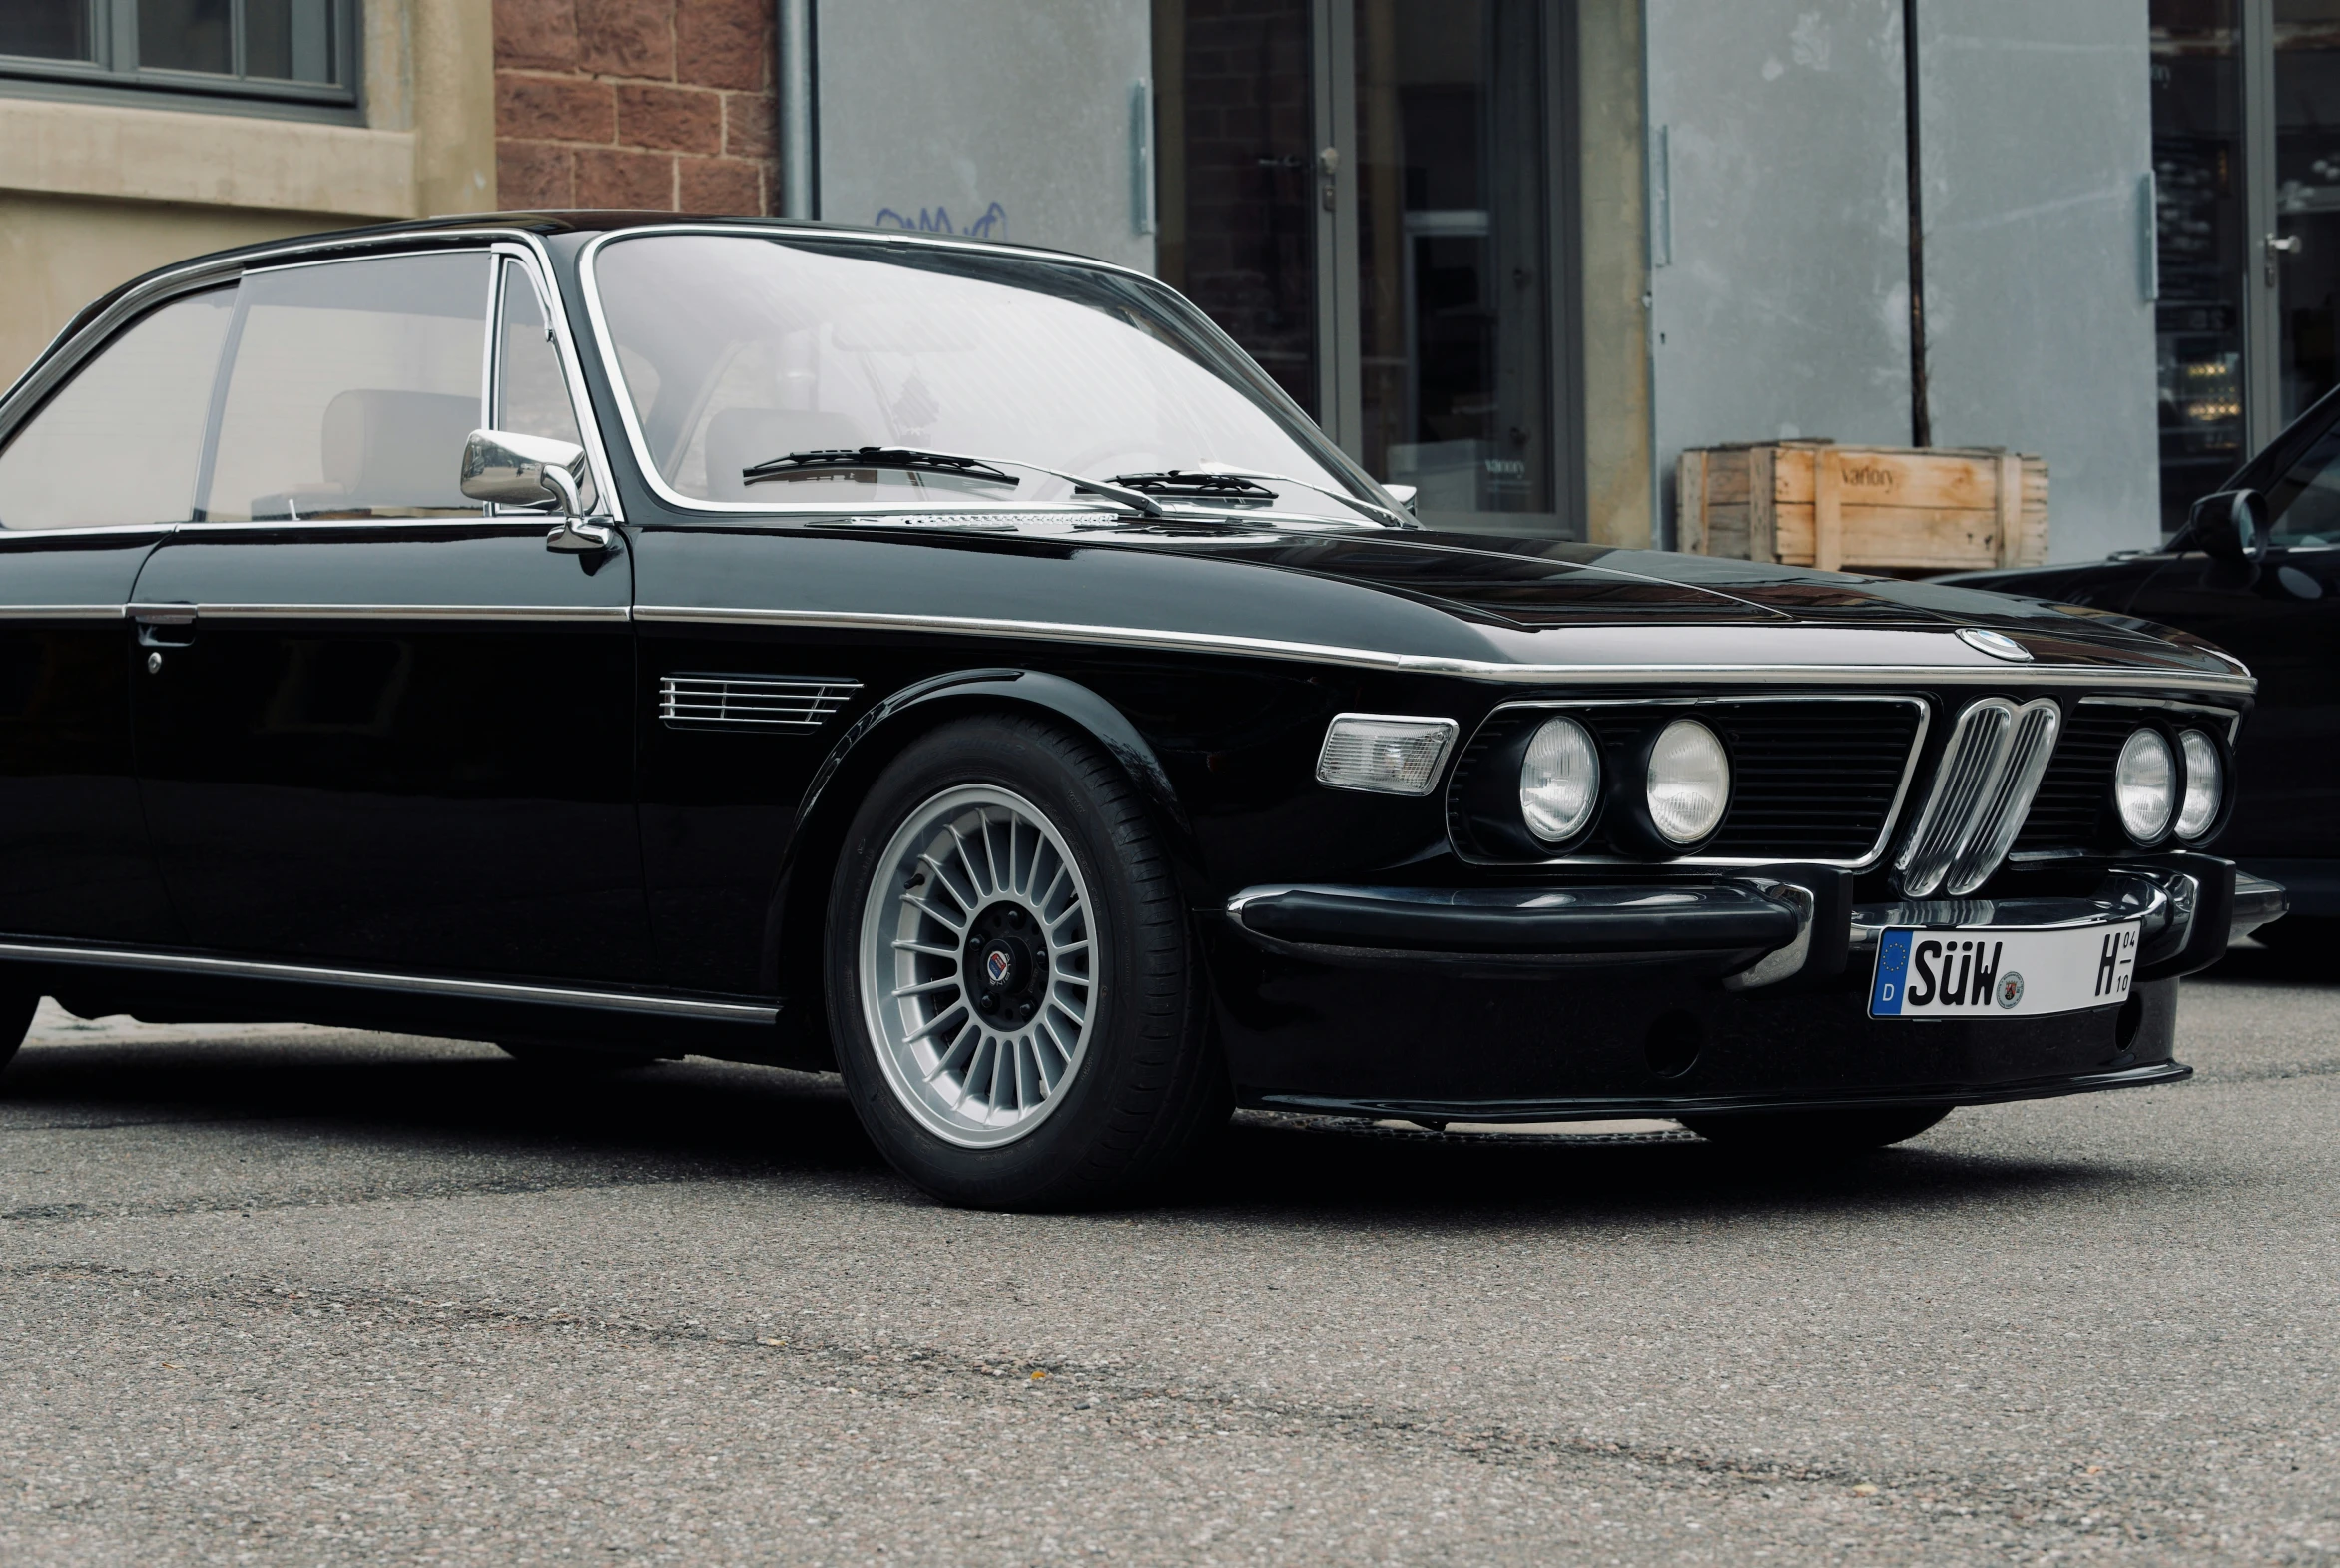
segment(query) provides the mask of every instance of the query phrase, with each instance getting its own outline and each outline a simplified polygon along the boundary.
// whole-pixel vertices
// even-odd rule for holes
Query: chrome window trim
[[[16,619],[63,620],[122,620],[128,612],[125,605],[81,604],[0,604],[0,621]]]
[[[633,618],[640,623],[767,626],[874,632],[924,632],[1283,659],[1413,674],[1433,674],[1517,684],[1641,685],[1688,681],[1796,683],[1858,687],[1927,685],[2037,688],[2147,686],[2243,696],[2255,691],[2255,679],[2220,674],[2052,665],[2012,666],[1902,665],[1837,666],[1742,663],[1618,664],[1528,664],[1302,643],[1221,633],[1198,633],[1031,620],[875,612],[810,611],[702,606],[636,605]]]
[[[85,528],[0,529],[0,544],[10,540],[98,536],[151,535],[159,539],[180,525],[170,523],[96,525]]]
[[[1122,514],[1128,510],[1108,500],[1047,502],[938,499],[932,501],[856,503],[844,508],[832,502],[740,502],[707,500],[683,495],[668,484],[648,448],[608,326],[598,284],[597,263],[601,250],[617,241],[659,236],[696,235],[724,237],[791,236],[829,240],[867,240],[878,244],[965,250],[1117,274],[1160,289],[1161,280],[1142,271],[1099,260],[1041,249],[907,231],[842,235],[834,227],[770,222],[753,226],[677,223],[604,231],[588,242],[578,254],[578,276],[595,347],[641,480],[662,502],[680,512],[711,517],[767,516],[791,520],[851,513],[866,517],[997,511],[1028,512],[1060,508],[1068,512]],[[1292,403],[1287,411],[1307,420],[1305,412]]]
[[[606,446],[583,375],[578,343],[559,293],[547,283],[552,271],[549,253],[538,235],[506,225],[489,226],[432,232],[400,232],[285,242],[252,256],[232,259],[206,258],[158,271],[94,313],[71,320],[0,397],[0,445],[5,443],[23,416],[78,367],[92,349],[133,317],[177,294],[235,283],[246,273],[362,258],[384,251],[420,254],[478,249],[489,255],[516,254],[531,267],[532,279],[553,308],[549,309],[580,431],[607,516],[624,522]],[[98,532],[94,530],[27,530],[44,534]],[[16,536],[13,531],[0,530],[0,539]]]
[[[1907,694],[1867,694],[1823,693],[1788,696],[1744,695],[1725,691],[1696,697],[1526,700],[1498,704],[1472,732],[1471,740],[1502,713],[1521,711],[1560,711],[1593,708],[1697,707],[1718,702],[1746,703],[1898,703],[1917,711],[1918,721],[1879,837],[1859,858],[1802,857],[1791,863],[1816,864],[1857,870],[1873,866],[1890,843],[1930,732],[1932,707],[1924,698]],[[1447,820],[1448,844],[1458,858],[1468,864],[1523,869],[1565,866],[1632,866],[1644,868],[1675,866],[1742,867],[1788,864],[1778,856],[1752,857],[1693,855],[1653,861],[1618,855],[1569,854],[1538,860],[1502,859],[1475,855],[1454,839],[1451,813]]]
[[[654,996],[623,992],[213,957],[130,948],[86,947],[0,939],[0,958],[103,968],[127,968],[228,978],[246,978],[595,1008],[602,1010],[770,1024],[778,1021],[778,1006]]]
[[[135,615],[161,613],[193,622],[297,619],[452,620],[500,620],[546,622],[626,623],[633,617],[628,606],[475,604],[303,603],[138,604],[125,607],[123,613]]]

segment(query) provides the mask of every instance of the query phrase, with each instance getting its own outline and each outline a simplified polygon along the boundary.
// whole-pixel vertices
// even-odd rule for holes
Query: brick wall
[[[776,168],[771,0],[494,0],[499,205],[508,210],[581,207],[665,210],[712,214],[760,214],[770,210]]]

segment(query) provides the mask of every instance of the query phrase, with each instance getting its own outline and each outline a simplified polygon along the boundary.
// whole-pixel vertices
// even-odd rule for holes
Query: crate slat
[[[1859,447],[1804,441],[1694,449],[1683,453],[1677,471],[1680,548],[1691,552],[1802,565],[1935,571],[2040,564],[2048,556],[2048,474],[2044,458],[1986,449],[1931,450]]]

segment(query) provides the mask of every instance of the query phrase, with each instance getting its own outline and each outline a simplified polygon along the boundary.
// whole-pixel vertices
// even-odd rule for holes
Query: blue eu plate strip
[[[1889,930],[1882,937],[1874,979],[1870,1012],[1873,1017],[1900,1016],[1902,1009],[1905,977],[1909,963],[1914,933],[1906,930]]]

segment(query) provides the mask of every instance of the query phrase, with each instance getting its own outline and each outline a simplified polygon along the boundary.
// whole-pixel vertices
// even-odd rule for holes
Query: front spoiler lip
[[[2105,1072],[1981,1084],[1940,1084],[1902,1087],[1874,1093],[1832,1094],[1800,1091],[1734,1096],[1631,1097],[1480,1101],[1346,1098],[1285,1094],[1238,1093],[1239,1103],[1251,1108],[1308,1114],[1483,1123],[1573,1121],[1935,1106],[1971,1106],[2176,1083],[2192,1077],[2195,1069],[2174,1060]]]

